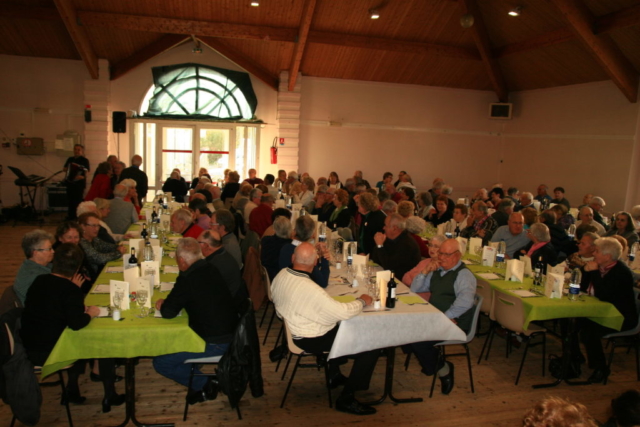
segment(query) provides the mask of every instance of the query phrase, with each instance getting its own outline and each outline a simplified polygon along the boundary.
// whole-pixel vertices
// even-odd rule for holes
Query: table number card
[[[490,246],[486,246],[483,248],[482,257],[482,265],[484,266],[493,267],[497,250],[494,248]]]
[[[160,216],[161,225],[164,227],[165,220],[169,225],[170,223],[170,218],[171,216],[167,214],[163,214]]]
[[[136,268],[130,268],[125,270],[124,273],[124,281],[130,284],[132,284],[136,279],[140,277],[140,271],[139,267],[134,267]]]
[[[367,265],[369,261],[369,255],[364,255],[354,254],[353,257],[353,266],[359,269],[360,264],[361,265]]]
[[[507,260],[506,265],[506,272],[505,276],[506,280],[518,282],[522,283],[524,278],[524,269],[525,267],[523,262],[519,260],[513,259],[511,260]]]
[[[152,290],[149,295],[153,297],[153,288],[159,283],[160,275],[160,268],[159,270],[160,262],[158,261],[145,261],[141,263],[141,277],[149,280]]]
[[[468,241],[466,238],[458,237],[456,239],[458,242],[460,246],[460,253],[464,255],[465,254],[467,253],[467,249]]]
[[[524,265],[524,272],[525,276],[531,277],[533,274],[532,266],[531,262],[531,258],[527,255],[525,255],[523,259]]]
[[[120,306],[122,310],[128,310],[130,307],[130,297],[129,299],[130,292],[129,283],[125,281],[110,280],[110,305],[114,307],[113,298],[115,292],[122,292],[123,297]]]
[[[379,292],[380,308],[383,309],[386,307],[387,289],[387,284],[391,277],[391,270],[380,271],[376,272],[376,279],[378,284]]]
[[[473,255],[477,255],[477,248],[481,248],[482,246],[482,239],[480,238],[473,237],[469,239],[469,254]]]
[[[546,278],[545,289],[545,295],[550,298],[557,299],[562,298],[562,294],[564,283],[564,275],[562,274],[551,273],[547,272]]]
[[[565,265],[567,265],[563,262],[555,266],[547,265],[547,274],[552,273],[552,274],[556,274],[564,277]]]
[[[141,290],[147,290],[148,294],[148,297],[145,303],[145,307],[151,308],[151,301],[153,289],[148,279],[140,277],[134,280],[136,281],[130,285],[131,292],[138,292]]]
[[[129,253],[132,247],[136,250],[136,256],[139,260],[141,256],[143,251],[144,243],[144,239],[129,239]]]

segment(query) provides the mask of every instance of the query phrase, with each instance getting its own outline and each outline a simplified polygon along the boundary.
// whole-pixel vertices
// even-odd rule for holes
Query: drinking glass
[[[163,226],[164,230],[168,232],[169,230],[169,221],[165,220],[163,222]]]
[[[148,291],[146,290],[139,290],[136,294],[136,299],[138,304],[140,308],[140,314],[138,317],[144,318],[148,315],[147,310],[145,306],[148,296]]]
[[[121,304],[123,299],[123,292],[115,292],[113,296],[113,303],[115,308],[119,310],[121,308]]]

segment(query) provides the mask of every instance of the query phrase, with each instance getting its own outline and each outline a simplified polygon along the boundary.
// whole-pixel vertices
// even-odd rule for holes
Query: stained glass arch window
[[[227,121],[254,120],[257,100],[250,78],[247,73],[197,64],[179,64],[152,68],[154,85],[151,89],[152,93],[144,116],[178,119],[223,120]]]

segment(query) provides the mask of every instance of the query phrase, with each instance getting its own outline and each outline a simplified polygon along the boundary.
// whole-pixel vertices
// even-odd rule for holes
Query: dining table
[[[328,358],[332,359],[378,349],[384,349],[387,358],[385,374],[384,392],[381,398],[374,402],[366,402],[370,404],[380,404],[388,397],[395,403],[421,402],[422,398],[399,399],[393,395],[393,383],[396,347],[417,342],[426,341],[465,340],[467,334],[435,307],[413,292],[397,279],[395,308],[389,309],[385,307],[378,309],[366,306],[359,315],[341,322]],[[365,284],[353,288],[353,281],[348,280],[346,268],[337,269],[332,265],[330,273],[329,284],[326,289],[327,293],[340,302],[349,302],[355,300],[361,294],[368,293]],[[364,283],[364,279],[356,277],[356,281]],[[370,265],[375,268],[375,263]]]
[[[207,344],[189,326],[186,312],[172,319],[166,319],[154,316],[153,309],[149,315],[141,318],[141,309],[132,301],[129,309],[121,311],[121,319],[115,322],[111,316],[94,318],[87,326],[77,331],[66,327],[42,369],[42,375],[45,377],[74,362],[81,359],[110,358],[126,358],[125,371],[126,412],[124,421],[118,426],[125,426],[131,421],[136,426],[173,426],[173,423],[157,424],[143,423],[137,420],[135,413],[135,366],[139,357],[151,357],[180,352],[203,352]],[[119,259],[106,264],[85,299],[85,305],[89,306],[110,307],[110,293],[96,293],[99,285],[109,285],[111,280],[124,280],[124,274],[119,267],[123,267],[123,260]],[[171,284],[177,280],[177,263],[174,257],[175,251],[174,240],[182,236],[168,234],[168,241],[163,244],[163,253],[159,283],[165,283],[166,292],[156,288],[151,296],[152,306],[158,299],[167,297]],[[127,232],[138,232],[141,228],[141,224],[133,224]]]

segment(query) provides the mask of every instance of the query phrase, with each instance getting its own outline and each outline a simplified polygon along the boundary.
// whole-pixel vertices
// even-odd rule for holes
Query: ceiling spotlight
[[[461,26],[466,29],[472,27],[474,23],[474,17],[472,14],[468,13],[461,16],[460,21]]]
[[[509,11],[508,14],[515,17],[520,16],[522,8],[519,6],[517,6]]]
[[[258,7],[259,5],[259,1],[255,0],[253,1],[251,1],[250,5],[253,7]]]
[[[202,48],[198,46],[197,46],[193,48],[192,51],[193,54],[202,54],[203,52]]]
[[[379,19],[380,15],[378,11],[375,9],[370,9],[369,12],[370,19]]]

